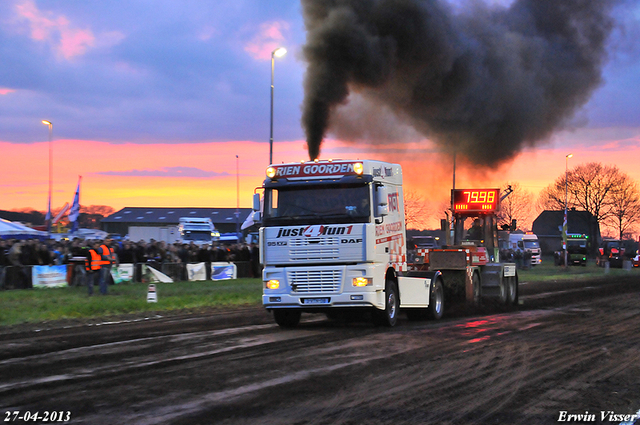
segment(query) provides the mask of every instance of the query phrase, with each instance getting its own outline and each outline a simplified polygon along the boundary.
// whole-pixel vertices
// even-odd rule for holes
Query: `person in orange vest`
[[[85,259],[86,281],[89,296],[93,295],[93,286],[98,282],[99,274],[101,269],[102,259],[97,250],[99,249],[100,245],[98,241],[94,241],[93,243],[89,243],[88,246],[89,248]]]
[[[111,246],[111,239],[107,238],[99,247],[97,253],[102,257],[101,266],[99,276],[99,286],[101,295],[106,295],[108,291],[108,284],[109,280],[110,272],[112,265],[118,265],[117,256],[114,250]]]

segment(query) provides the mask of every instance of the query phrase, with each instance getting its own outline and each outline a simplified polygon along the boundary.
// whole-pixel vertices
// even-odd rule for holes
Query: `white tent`
[[[0,238],[9,239],[15,238],[16,239],[27,239],[31,238],[36,239],[42,239],[47,237],[47,232],[39,231],[23,225],[22,224],[3,219],[0,218]]]

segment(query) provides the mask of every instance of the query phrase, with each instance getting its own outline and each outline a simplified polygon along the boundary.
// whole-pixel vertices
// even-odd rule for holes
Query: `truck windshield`
[[[567,241],[567,249],[569,253],[586,253],[586,240],[571,240]]]
[[[528,249],[539,248],[539,242],[535,240],[524,240],[524,245],[525,249]]]
[[[265,191],[264,206],[264,225],[289,225],[335,223],[366,223],[370,221],[370,194],[369,185],[329,185],[307,186],[293,186],[278,188],[270,188]]]
[[[183,240],[189,241],[193,240],[194,241],[210,241],[212,237],[210,230],[204,231],[196,231],[186,230],[181,233]]]

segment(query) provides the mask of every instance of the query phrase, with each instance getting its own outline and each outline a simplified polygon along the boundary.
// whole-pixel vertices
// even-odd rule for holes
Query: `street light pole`
[[[282,57],[287,52],[285,48],[280,47],[272,51],[271,56],[271,95],[270,118],[270,144],[269,165],[273,164],[273,129],[274,91],[274,71],[275,57]]]
[[[237,191],[237,198],[236,219],[236,236],[238,240],[238,244],[240,241],[240,231],[239,218],[240,214],[239,209],[239,157],[240,156],[236,155],[236,169]]]
[[[564,217],[562,237],[563,239],[564,263],[564,267],[567,268],[568,266],[567,236],[568,226],[567,215],[568,215],[567,211],[568,197],[568,159],[574,155],[572,154],[567,154],[565,160],[566,158],[565,171],[565,200]]]
[[[449,245],[456,245],[455,226],[455,219],[453,211],[454,211],[454,203],[453,194],[456,188],[456,154],[458,150],[454,149],[453,156],[453,178],[452,187],[453,189],[451,193],[451,219],[449,225],[450,226],[449,231],[448,240],[449,238]]]
[[[51,209],[52,187],[52,123],[47,120],[42,120],[42,123],[48,126],[48,139],[49,161],[49,173],[48,196],[48,209],[46,218],[47,224],[47,230],[49,240],[51,237]]]

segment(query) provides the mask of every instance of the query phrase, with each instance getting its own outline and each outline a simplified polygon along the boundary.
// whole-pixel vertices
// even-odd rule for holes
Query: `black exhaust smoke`
[[[443,0],[301,0],[308,39],[303,51],[308,64],[304,85],[305,93],[302,121],[306,134],[310,159],[318,158],[322,141],[332,124],[330,118],[336,107],[346,103],[350,93],[357,93],[378,109],[389,110],[446,151],[455,151],[477,165],[489,166],[509,159],[523,148],[549,137],[553,131],[562,128],[601,82],[601,71],[605,58],[605,42],[614,25],[609,13],[613,3],[606,0],[515,0],[508,6],[489,6],[477,1],[470,1],[465,11],[456,10]]]

